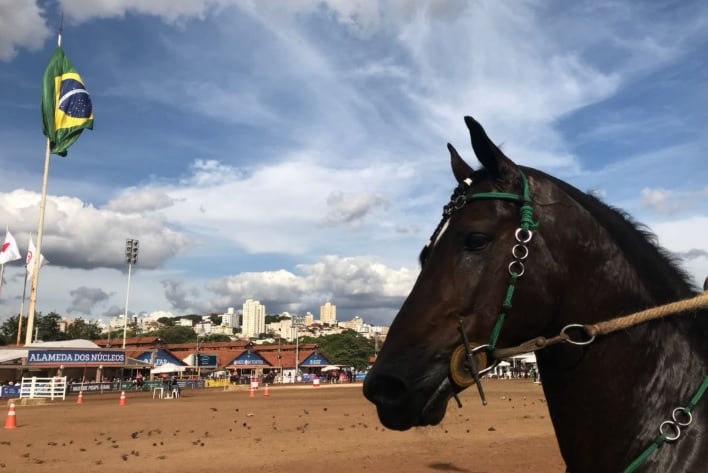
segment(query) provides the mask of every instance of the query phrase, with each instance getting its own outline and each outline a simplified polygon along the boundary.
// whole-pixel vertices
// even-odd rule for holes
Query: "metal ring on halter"
[[[691,411],[683,407],[678,407],[673,410],[672,414],[672,418],[675,423],[682,427],[686,427],[692,423],[692,416]],[[677,412],[684,414],[687,418],[686,422],[682,422],[677,419]]]
[[[574,340],[565,332],[569,329],[575,329],[579,328],[584,330],[584,325],[580,324],[570,324],[562,328],[560,333],[566,336],[566,342],[578,346],[582,346],[591,344],[595,340],[595,336],[591,336],[591,338],[587,340],[583,341],[578,341]]]
[[[525,245],[520,243],[515,245],[512,250],[512,254],[516,260],[523,260],[527,258],[529,254],[529,250],[528,249]]]
[[[453,201],[453,203],[455,210],[459,210],[465,206],[467,202],[466,197],[465,195],[458,195]]]
[[[525,266],[524,266],[523,262],[522,262],[518,260],[513,260],[508,266],[508,270],[510,274],[510,275],[520,277],[524,274],[525,270]],[[516,272],[515,270],[514,272],[515,265],[516,266],[520,267],[520,271]]]
[[[524,229],[520,227],[515,232],[515,237],[518,242],[524,244],[530,242],[533,236],[533,232],[531,230],[525,229]]]
[[[681,434],[681,430],[678,424],[672,421],[667,421],[661,422],[659,429],[660,434],[664,436],[666,441],[671,442],[677,440]],[[664,432],[665,425],[671,427],[675,433],[673,436],[666,432]]]
[[[500,360],[493,359],[489,345],[485,344],[486,345],[480,345],[473,348],[470,351],[473,356],[478,352],[483,351],[487,352],[487,361],[490,362],[488,367],[481,370],[478,370],[478,374],[480,377],[484,375],[493,369],[499,364]]]

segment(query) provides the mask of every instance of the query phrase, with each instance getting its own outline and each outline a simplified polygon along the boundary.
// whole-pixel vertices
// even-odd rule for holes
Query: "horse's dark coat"
[[[517,166],[496,147],[476,121],[467,117],[473,148],[484,168],[474,172],[450,145],[453,174],[458,182],[472,176],[471,193],[494,191],[520,193],[520,169],[529,178],[535,217],[540,225],[530,243],[525,275],[517,282],[513,303],[496,346],[504,348],[538,336],[554,336],[566,324],[598,322],[694,295],[695,289],[668,254],[656,245],[654,237],[621,212],[559,180],[534,169]],[[395,319],[376,362],[365,381],[364,393],[377,407],[381,423],[392,429],[404,430],[413,426],[436,424],[443,419],[449,398],[460,389],[450,381],[448,364],[452,350],[461,343],[457,328],[460,319],[471,342],[486,344],[500,309],[509,276],[507,269],[519,220],[518,205],[507,200],[472,201],[449,217],[448,228],[421,255],[421,274]],[[536,352],[543,386],[561,451],[570,472],[620,472],[658,435],[658,427],[678,407],[686,406],[708,372],[708,312],[701,310],[650,322],[602,337],[589,346],[558,345]],[[708,472],[708,394],[693,411],[694,420],[675,444],[663,444],[638,471],[665,472]],[[470,234],[477,241],[488,238],[488,245],[469,247]]]

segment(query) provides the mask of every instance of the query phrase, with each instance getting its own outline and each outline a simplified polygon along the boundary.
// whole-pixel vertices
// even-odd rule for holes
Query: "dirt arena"
[[[384,429],[379,423],[373,406],[362,395],[361,384],[291,387],[273,386],[265,397],[262,386],[252,399],[246,387],[228,391],[218,388],[184,391],[181,399],[153,399],[151,393],[127,392],[126,406],[120,406],[117,393],[84,395],[82,404],[76,404],[76,396],[35,406],[16,405],[17,428],[0,430],[0,472],[62,472],[209,473],[237,471],[267,473],[276,472],[339,473],[369,471],[406,473],[419,472],[515,473],[564,471],[540,386],[524,380],[484,380],[489,405],[483,408],[474,389],[467,389],[461,396],[463,407],[459,409],[452,400],[442,425],[399,432]]]

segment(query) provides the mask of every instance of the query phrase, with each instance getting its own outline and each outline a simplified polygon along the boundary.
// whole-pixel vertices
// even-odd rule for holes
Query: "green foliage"
[[[193,325],[194,325],[202,321],[202,315],[196,314],[187,314],[189,315],[185,315],[178,317],[175,318],[178,319],[187,319],[191,320],[192,324]]]
[[[227,342],[231,341],[231,339],[228,335],[222,334],[212,334],[200,339],[204,342]]]
[[[368,339],[353,330],[347,330],[339,334],[333,334],[318,338],[310,337],[305,337],[301,339],[301,343],[316,343],[319,347],[319,351],[333,364],[339,364],[353,366],[358,370],[366,369],[369,365],[369,359],[374,353],[374,344],[373,340]]]
[[[273,323],[278,322],[284,318],[279,315],[275,314],[277,315],[266,315],[265,318],[265,324]]]
[[[66,333],[59,331],[61,316],[53,311],[44,316],[35,314],[34,327],[37,331],[34,337],[38,340],[47,341],[67,340],[69,338]]]
[[[17,334],[19,323],[19,315],[18,315],[7,318],[0,326],[0,336],[3,343],[1,344],[12,344],[16,343],[17,339]],[[22,335],[20,339],[20,343],[24,343],[25,339],[26,327],[26,318],[23,318],[23,322]]]
[[[64,340],[68,339],[67,334],[59,331],[61,318],[57,313],[53,312],[43,316],[40,312],[36,312],[34,319],[34,329],[35,333],[31,336],[33,340],[51,341]],[[19,316],[14,316],[5,321],[0,329],[4,335],[8,335],[12,341],[16,341],[18,328]],[[20,341],[24,344],[27,325],[27,319],[23,318],[22,336]]]
[[[96,340],[101,338],[101,328],[98,324],[98,322],[86,322],[81,318],[77,318],[67,329],[67,335],[69,339],[77,339]]]
[[[196,333],[190,327],[178,326],[173,326],[169,327],[164,327],[145,335],[148,336],[155,336],[161,338],[166,343],[187,343],[192,342],[196,343],[197,337]]]
[[[175,318],[171,317],[161,317],[156,320],[160,323],[165,326],[174,326],[175,324]]]

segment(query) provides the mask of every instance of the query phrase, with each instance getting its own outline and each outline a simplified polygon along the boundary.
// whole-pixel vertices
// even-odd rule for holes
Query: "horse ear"
[[[473,168],[467,164],[452,145],[448,142],[447,147],[450,153],[451,161],[451,165],[454,176],[458,182],[458,183],[462,183],[465,179],[472,177],[473,173]]]
[[[469,130],[473,149],[478,159],[483,165],[495,178],[499,179],[508,174],[508,171],[516,167],[512,161],[490,140],[482,126],[470,116],[465,116],[465,122]]]

